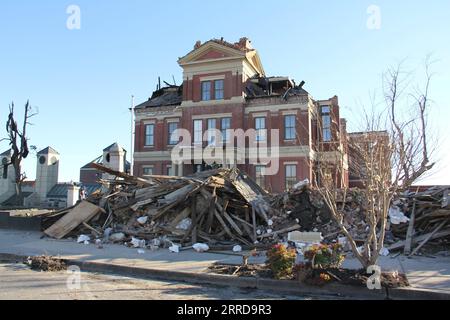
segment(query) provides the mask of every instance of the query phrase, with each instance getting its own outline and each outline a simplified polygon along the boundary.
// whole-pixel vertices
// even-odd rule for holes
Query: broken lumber
[[[102,211],[101,208],[91,203],[83,200],[80,204],[75,207],[53,225],[44,231],[45,234],[49,236],[57,239],[61,239],[76,228],[81,224],[90,220],[96,215]]]

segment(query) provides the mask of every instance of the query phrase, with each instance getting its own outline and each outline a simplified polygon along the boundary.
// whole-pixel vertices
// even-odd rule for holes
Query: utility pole
[[[134,169],[134,137],[135,133],[134,114],[134,105],[135,107],[134,95],[132,95],[131,98],[131,108],[129,109],[131,114],[131,131],[130,156],[130,175],[133,175]]]

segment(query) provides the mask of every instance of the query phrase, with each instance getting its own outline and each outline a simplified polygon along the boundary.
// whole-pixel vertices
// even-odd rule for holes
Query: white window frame
[[[297,182],[297,165],[295,164],[285,164],[285,184],[286,190],[288,190],[292,188]]]
[[[284,118],[284,125],[285,129],[284,138],[286,140],[295,140],[296,136],[296,116],[294,115],[285,115]],[[293,126],[288,126],[288,123],[287,124],[288,119],[293,119],[293,123],[288,122]],[[288,133],[289,131],[289,135]]]
[[[215,131],[217,127],[217,120],[214,118],[209,118],[211,119],[207,119],[207,141],[208,145],[214,145],[216,144],[216,140]]]
[[[143,177],[150,176],[154,174],[154,167],[152,166],[143,166]],[[151,173],[150,174],[145,172],[147,170],[151,170]]]
[[[202,81],[201,84],[201,100],[204,101],[212,101],[211,92],[212,81]],[[204,87],[206,86],[207,88]],[[209,90],[206,90],[207,89]]]
[[[321,106],[322,126],[322,138],[323,142],[328,142],[332,141],[331,122],[332,122],[331,117],[331,110],[330,106]]]
[[[221,125],[222,137],[222,141],[225,143],[229,143],[231,139],[231,124],[232,118],[228,117],[221,119]],[[226,123],[227,123],[227,125],[223,125]]]
[[[256,140],[258,142],[265,142],[267,137],[266,117],[256,117],[255,120]]]
[[[214,99],[217,100],[224,100],[224,89],[225,83],[223,79],[217,79],[219,80],[214,80]],[[217,83],[222,83],[221,88],[218,89]],[[220,93],[220,95],[217,94]]]
[[[193,134],[194,144],[202,144],[203,142],[203,120],[193,120],[194,136]],[[199,126],[196,125],[199,124]]]
[[[179,136],[177,139],[173,140],[172,139],[173,134],[178,128],[178,122],[170,122],[166,125],[168,125],[168,136],[169,134],[168,140],[168,144],[171,145],[176,145],[179,141]],[[174,126],[175,126],[175,128],[171,133],[171,127]]]
[[[146,124],[145,127],[145,146],[148,147],[153,147],[155,143],[155,125],[153,124]],[[151,132],[149,132],[149,128],[151,128]],[[151,141],[148,140],[151,139]]]

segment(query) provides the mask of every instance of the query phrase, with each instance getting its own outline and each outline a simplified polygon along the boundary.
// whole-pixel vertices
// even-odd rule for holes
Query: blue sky
[[[168,2],[131,0],[127,1],[85,0],[62,1],[58,0],[1,0],[0,6],[0,134],[4,137],[4,121],[11,100],[20,109],[29,98],[33,106],[39,107],[39,115],[33,119],[34,126],[30,130],[31,143],[41,149],[49,145],[61,152],[60,181],[79,180],[79,167],[99,156],[103,148],[116,141],[130,149],[130,95],[135,95],[137,104],[147,99],[156,86],[158,76],[170,82],[173,75],[177,81],[181,82],[181,70],[176,60],[192,49],[195,41],[223,37],[232,43],[243,36],[249,37],[259,52],[267,74],[272,75],[288,75],[299,81],[306,80],[305,87],[317,100],[339,95],[343,116],[348,119],[350,130],[357,130],[361,105],[369,104],[369,96],[381,94],[381,75],[389,67],[405,59],[406,70],[414,71],[431,52],[437,61],[433,69],[436,73],[432,87],[433,108],[429,119],[434,135],[441,138],[440,150],[435,158],[441,161],[437,172],[425,182],[450,184],[449,153],[446,141],[450,136],[448,90],[450,83],[450,4],[449,0],[419,1],[363,1],[257,1],[203,1],[197,0]],[[81,30],[66,29],[67,7],[73,4],[81,8]],[[369,5],[377,5],[381,11],[381,28],[373,31],[367,28],[368,10]],[[24,167],[29,178],[35,179],[35,157],[29,157]],[[8,145],[1,143],[0,148],[6,150]]]

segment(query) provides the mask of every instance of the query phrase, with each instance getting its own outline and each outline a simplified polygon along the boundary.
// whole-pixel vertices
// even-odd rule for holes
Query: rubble
[[[103,189],[68,211],[61,214],[58,220],[44,231],[48,235],[57,238],[72,235],[92,235],[92,239],[103,239],[115,242],[126,242],[136,248],[155,247],[159,246],[167,248],[174,252],[197,243],[203,243],[212,248],[242,246],[254,248],[262,244],[276,243],[290,232],[300,228],[296,220],[285,216],[277,210],[271,207],[268,201],[269,195],[247,176],[236,169],[220,169],[198,173],[187,177],[151,176],[146,180],[117,172],[97,164],[93,164],[97,169],[117,177],[113,180],[103,181]]]
[[[349,243],[329,211],[319,191],[312,188],[307,181],[302,181],[289,191],[276,195],[269,195],[245,174],[236,169],[218,169],[199,173],[186,177],[151,176],[146,179],[129,176],[94,163],[95,168],[117,177],[113,180],[103,181],[102,191],[94,194],[74,207],[44,215],[44,223],[50,226],[44,231],[47,235],[57,238],[71,236],[87,235],[95,243],[98,238],[104,242],[125,243],[134,248],[156,250],[162,247],[176,253],[199,244],[206,244],[209,250],[228,250],[238,252],[242,250],[265,249],[271,244],[289,241],[298,243],[311,238],[320,239],[326,244],[337,242],[350,251]],[[449,220],[448,188],[435,188],[420,192],[410,192],[395,200],[390,210],[385,240],[385,246],[379,254],[386,255],[402,248],[406,254],[414,255],[427,244],[436,243],[447,244],[450,237]],[[338,190],[338,205],[344,212],[344,225],[358,246],[363,245],[370,229],[365,221],[365,191],[356,188],[345,191]]]
[[[313,189],[306,183],[299,183],[296,188],[281,194],[274,196],[271,201],[271,205],[281,211],[283,216],[287,216],[298,221],[302,235],[316,235],[321,233],[323,238],[323,243],[337,242],[340,238],[343,243],[343,235],[338,225],[333,219],[329,210],[318,190]],[[340,192],[339,203],[340,206],[344,205],[344,224],[351,235],[358,242],[366,237],[368,232],[366,223],[364,221],[364,205],[363,201],[364,197],[363,190],[354,188],[347,191],[345,200],[343,197],[344,192]],[[294,232],[291,236],[300,234]]]
[[[404,194],[402,198],[398,199],[396,204],[399,209],[408,219],[407,223],[396,225],[392,225],[392,232],[395,237],[400,239],[388,248],[390,251],[403,249],[404,253],[411,256],[416,254],[423,250],[425,245],[431,245],[439,251],[442,248],[447,248],[450,241],[450,229],[449,225],[450,219],[450,207],[448,201],[449,192],[450,188],[446,186],[440,187],[431,187],[423,191],[411,191]]]
[[[42,255],[44,256],[40,256],[30,257],[28,258],[26,263],[30,266],[32,270],[36,270],[40,271],[49,272],[62,271],[67,269],[67,266],[65,261],[61,259],[49,256]]]

